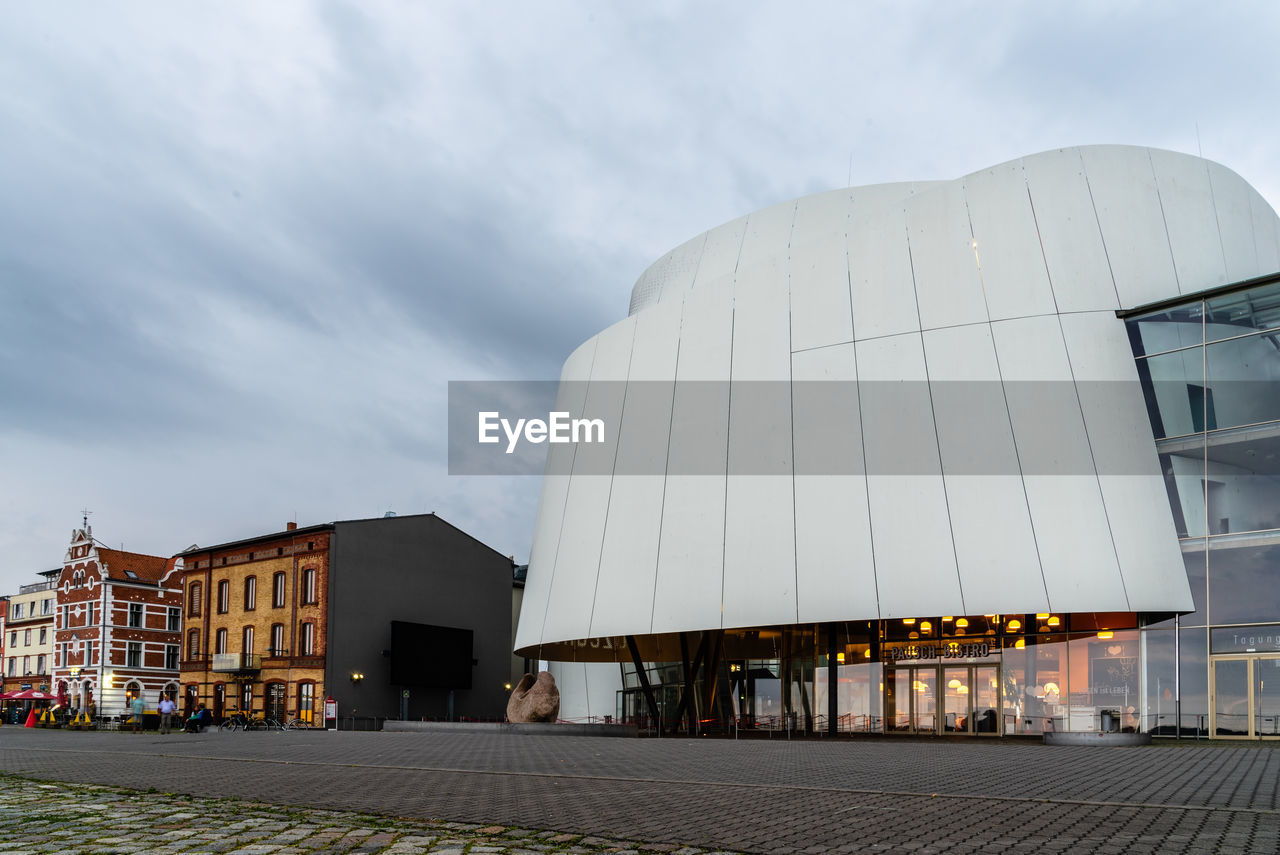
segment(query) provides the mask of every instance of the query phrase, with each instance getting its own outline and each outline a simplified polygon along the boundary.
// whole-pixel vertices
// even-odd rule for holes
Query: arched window
[[[188,589],[188,616],[197,617],[201,615],[201,602],[202,586],[200,582],[196,581],[189,584]]]
[[[140,682],[136,681],[130,681],[126,686],[126,699],[130,702],[141,695],[142,689]]]
[[[247,626],[243,628],[242,641],[242,652],[245,654],[252,654],[254,650],[254,626]]]
[[[218,581],[217,594],[217,613],[227,613],[229,610],[229,581],[225,580]]]
[[[254,610],[256,607],[256,577],[250,576],[244,580],[244,610]]]
[[[301,604],[313,604],[317,602],[316,569],[312,567],[303,568],[300,595],[300,600]]]
[[[271,626],[270,646],[267,652],[269,656],[280,656],[285,655],[284,642],[284,628],[283,624],[277,623]]]
[[[315,623],[307,621],[300,624],[299,643],[299,655],[310,656],[315,654]]]
[[[286,573],[282,571],[273,574],[272,601],[272,606],[276,608],[281,608],[285,606],[286,602]]]
[[[227,652],[227,644],[228,634],[226,628],[217,629],[214,654],[223,654]]]
[[[188,650],[187,651],[187,659],[193,661],[199,659],[200,649],[199,640],[200,634],[198,629],[190,629],[187,635]]]

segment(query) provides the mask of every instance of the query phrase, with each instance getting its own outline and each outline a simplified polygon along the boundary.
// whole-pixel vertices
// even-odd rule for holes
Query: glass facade
[[[1153,687],[1143,667],[1137,615],[1129,613],[944,616],[728,631],[711,635],[713,680],[707,680],[701,652],[689,663],[649,663],[644,672],[666,732],[803,733],[893,733],[939,735],[1038,735],[1052,731],[1149,730],[1174,710],[1163,698],[1168,680]],[[617,708],[618,718],[652,727],[655,720],[634,667],[625,664]]]
[[[1153,731],[1225,737],[1265,737],[1274,731],[1271,693],[1264,680],[1267,669],[1276,667],[1266,653],[1280,651],[1265,628],[1280,618],[1280,407],[1280,281],[1270,281],[1128,318],[1126,323],[1196,607],[1194,614],[1159,621],[1143,631],[1144,668],[1157,693],[1147,701],[1161,706]],[[1181,719],[1165,709],[1179,699]],[[1169,627],[1178,624],[1177,645]]]

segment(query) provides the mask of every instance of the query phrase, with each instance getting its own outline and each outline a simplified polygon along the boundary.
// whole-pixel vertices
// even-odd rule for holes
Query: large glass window
[[[1209,615],[1214,625],[1265,622],[1274,622],[1280,618],[1280,543],[1260,544],[1250,540],[1221,539],[1212,541],[1209,553]]]

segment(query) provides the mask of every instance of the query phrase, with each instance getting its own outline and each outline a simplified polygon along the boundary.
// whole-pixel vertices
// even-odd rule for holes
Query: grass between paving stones
[[[692,846],[646,844],[520,827],[405,818],[266,803],[230,797],[215,798],[163,792],[154,787],[138,790],[115,786],[59,782],[0,772],[0,841],[41,841],[32,847],[0,844],[0,853],[74,851],[104,855],[145,852],[152,853],[255,851],[253,847],[280,846],[279,854],[341,852],[363,855],[413,855],[417,853],[466,853],[470,855],[536,855],[562,853],[574,855],[671,853],[675,855],[734,855]]]

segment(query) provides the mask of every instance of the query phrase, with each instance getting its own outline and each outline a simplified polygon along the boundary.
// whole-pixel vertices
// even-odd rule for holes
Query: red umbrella
[[[6,700],[56,700],[57,696],[38,690],[30,689],[22,691],[8,693],[0,697]]]

